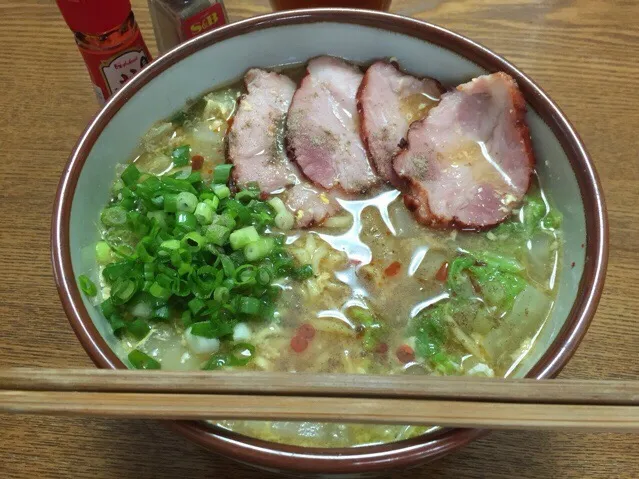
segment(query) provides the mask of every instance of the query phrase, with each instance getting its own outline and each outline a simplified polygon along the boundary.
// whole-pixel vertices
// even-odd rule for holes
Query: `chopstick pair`
[[[72,370],[17,368],[0,370],[0,412],[166,419],[252,419],[322,421],[329,422],[428,425],[498,429],[562,429],[592,431],[639,431],[639,382],[627,381],[500,379],[418,376],[391,376],[250,372],[184,372],[109,370]]]

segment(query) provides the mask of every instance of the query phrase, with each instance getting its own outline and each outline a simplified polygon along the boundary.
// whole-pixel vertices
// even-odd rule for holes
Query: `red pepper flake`
[[[411,362],[415,360],[415,354],[412,348],[408,344],[403,344],[396,350],[396,355],[399,361],[405,364]]]
[[[384,270],[384,274],[389,277],[396,276],[399,272],[401,267],[401,263],[397,261],[396,261],[392,263]]]
[[[571,268],[574,268],[575,266],[575,262],[572,262],[571,264]]]
[[[311,341],[314,337],[316,333],[315,329],[312,324],[307,323],[305,323],[300,326],[299,327],[297,331],[297,335],[307,340],[307,341]]]
[[[191,159],[192,170],[196,171],[201,169],[203,165],[204,160],[203,156],[199,155],[194,155]]]
[[[379,343],[376,349],[376,352],[379,354],[385,354],[387,353],[389,348],[387,343],[383,342],[381,343]]]
[[[269,193],[265,192],[261,192],[259,198],[262,201],[267,201],[265,200],[269,199]]]
[[[363,262],[360,260],[354,259],[350,259],[348,262],[350,266],[357,266],[361,264]]]
[[[585,245],[583,242],[581,245],[581,248],[584,248],[585,246]]]
[[[449,264],[448,262],[444,262],[439,269],[435,275],[435,279],[441,282],[445,282],[447,279],[448,274]]]
[[[302,352],[307,348],[309,343],[307,339],[297,334],[291,339],[290,344],[291,348],[297,353],[301,353]]]

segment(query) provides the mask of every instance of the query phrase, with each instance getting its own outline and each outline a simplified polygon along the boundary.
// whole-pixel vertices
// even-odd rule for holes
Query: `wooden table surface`
[[[639,373],[639,228],[639,95],[636,87],[639,75],[639,3],[635,0],[395,0],[393,11],[428,20],[470,37],[505,56],[533,77],[569,116],[587,145],[603,182],[610,218],[610,259],[606,289],[594,321],[578,352],[561,375],[566,378],[636,378]],[[50,216],[58,179],[74,141],[98,109],[83,62],[53,0],[0,0],[0,362],[0,366],[94,367],[72,333],[59,302],[52,276],[49,249]],[[204,451],[156,423],[147,421],[0,416],[0,478],[241,478],[272,478],[270,474],[254,471]],[[391,477],[438,478],[639,477],[639,435],[497,432],[440,461],[409,472],[399,472]],[[227,7],[234,20],[270,11],[265,0],[227,0]],[[148,45],[156,51],[145,0],[132,1]]]

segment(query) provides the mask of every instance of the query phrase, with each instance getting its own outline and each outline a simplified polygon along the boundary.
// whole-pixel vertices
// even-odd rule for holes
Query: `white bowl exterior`
[[[471,61],[443,48],[413,37],[370,27],[337,23],[315,23],[275,27],[256,31],[210,45],[175,64],[153,79],[124,104],[100,135],[90,153],[79,178],[72,205],[70,223],[70,245],[74,277],[91,271],[98,280],[93,247],[98,239],[97,228],[99,213],[107,201],[117,165],[128,161],[140,138],[153,123],[168,116],[180,108],[191,98],[239,79],[250,66],[266,67],[304,62],[315,56],[328,54],[364,63],[380,58],[395,57],[405,70],[415,74],[435,77],[445,85],[456,85],[487,72]],[[542,356],[566,320],[576,296],[584,265],[585,219],[582,202],[574,200],[581,197],[579,187],[566,155],[550,129],[530,107],[527,117],[538,163],[537,168],[542,184],[564,216],[565,239],[563,260],[559,270],[559,298],[549,322],[542,330],[532,350],[516,372],[515,376],[523,376]],[[83,297],[87,309],[96,327],[119,356],[123,356],[116,339],[99,310]]]

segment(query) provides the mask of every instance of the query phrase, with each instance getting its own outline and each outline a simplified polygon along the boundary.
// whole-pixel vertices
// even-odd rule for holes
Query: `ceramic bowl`
[[[513,65],[481,45],[445,29],[424,22],[380,12],[339,9],[319,9],[276,13],[235,23],[185,43],[155,61],[116,94],[90,124],[77,143],[64,170],[55,201],[52,230],[52,253],[55,276],[63,306],[80,341],[97,366],[104,368],[126,368],[113,350],[117,348],[116,339],[98,310],[81,295],[74,278],[95,267],[92,247],[97,239],[96,224],[99,212],[106,202],[116,165],[127,160],[142,135],[153,123],[180,108],[190,98],[241,77],[248,68],[300,63],[320,54],[329,54],[364,63],[383,57],[396,57],[407,72],[435,77],[446,85],[456,85],[486,72],[505,71],[516,79],[528,103],[528,117],[541,181],[565,217],[565,252],[558,279],[559,285],[558,300],[551,318],[518,374],[538,379],[556,376],[575,351],[593,316],[602,290],[607,259],[607,223],[603,197],[597,175],[582,142],[562,112],[534,82]],[[299,474],[367,474],[413,465],[438,458],[477,438],[483,431],[446,429],[412,439],[382,445],[341,449],[304,448],[267,442],[229,432],[203,422],[172,422],[172,427],[196,443],[222,455],[263,468]]]

